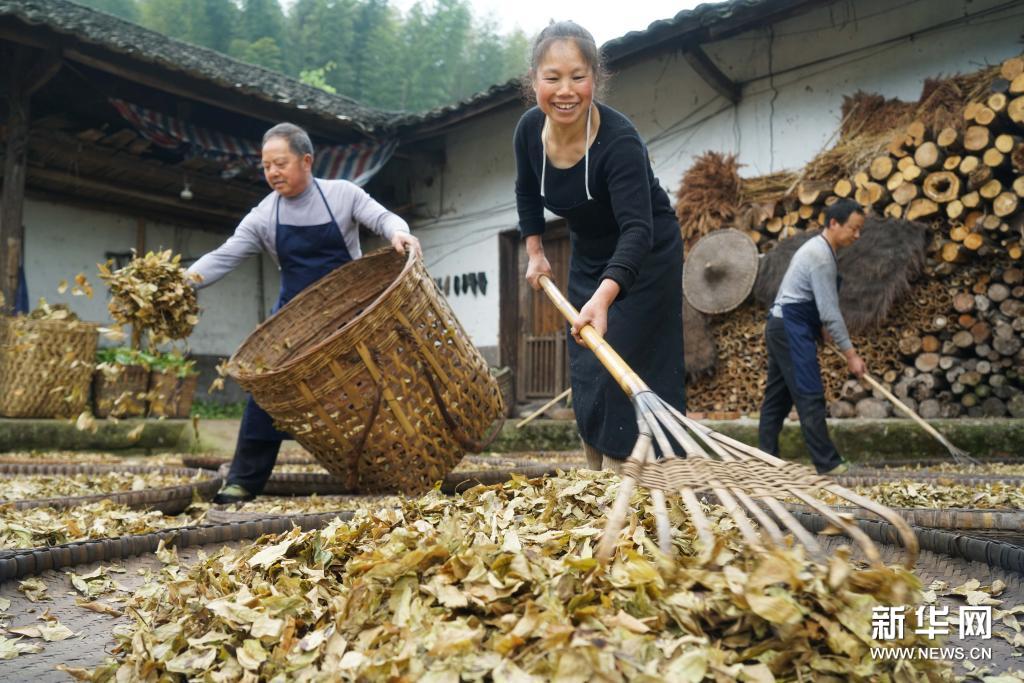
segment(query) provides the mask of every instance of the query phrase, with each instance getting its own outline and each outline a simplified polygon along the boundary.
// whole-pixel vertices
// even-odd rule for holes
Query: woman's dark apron
[[[782,319],[794,371],[794,382],[799,393],[812,396],[825,395],[817,353],[817,345],[822,339],[823,324],[818,311],[816,303],[813,299],[809,301],[782,304]],[[842,287],[842,277],[837,273],[836,281],[837,293]],[[834,260],[836,258],[835,251],[829,246]],[[820,239],[826,239],[819,234]]]
[[[654,243],[626,297],[613,303],[609,310],[606,340],[656,394],[681,411],[685,411],[685,380],[682,320],[682,279],[683,251],[679,228],[674,216],[659,216],[654,218]],[[635,411],[626,394],[590,350],[578,344],[569,336],[568,349],[573,396],[572,403],[579,432],[586,443],[612,458],[626,460],[639,436]],[[571,247],[568,298],[578,310],[595,292],[617,244],[620,231],[610,206],[592,198],[571,207],[553,207],[545,196],[543,200],[547,209],[567,220],[570,230]]]
[[[318,183],[314,178],[313,182],[323,201],[330,218],[329,222],[317,225],[303,226],[284,224],[280,222],[280,195],[275,200],[276,247],[281,276],[281,286],[278,300],[271,313],[276,312],[304,289],[338,267],[352,260],[340,228]],[[250,395],[243,415],[240,437],[253,440],[276,441],[293,438],[288,434],[275,429],[270,415],[256,404]]]

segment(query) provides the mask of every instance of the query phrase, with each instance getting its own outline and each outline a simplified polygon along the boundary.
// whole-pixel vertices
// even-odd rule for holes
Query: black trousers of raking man
[[[796,377],[798,363],[804,364],[805,372],[810,369],[808,364],[813,362],[817,367],[817,357],[795,359],[782,318],[770,317],[766,326],[766,343],[768,354],[768,373],[766,390],[760,416],[758,438],[760,450],[777,456],[779,452],[779,437],[786,417],[795,404],[800,420],[800,428],[814,464],[819,473],[826,472],[838,466],[842,460],[827,431],[825,399],[823,389],[819,394],[799,390]]]

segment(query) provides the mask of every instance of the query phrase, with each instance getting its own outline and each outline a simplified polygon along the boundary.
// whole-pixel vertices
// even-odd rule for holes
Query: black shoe
[[[256,496],[241,486],[236,484],[227,484],[213,497],[212,502],[219,505],[233,504],[253,500]]]

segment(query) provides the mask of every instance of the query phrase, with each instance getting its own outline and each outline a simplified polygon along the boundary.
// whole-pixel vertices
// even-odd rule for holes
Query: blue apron
[[[329,222],[317,225],[301,226],[282,224],[280,220],[280,195],[275,200],[276,246],[281,275],[281,286],[278,300],[271,313],[276,312],[304,289],[338,267],[352,260],[339,226],[319,185],[314,178],[313,182],[323,201],[330,218]],[[269,441],[274,441],[293,438],[288,434],[275,429],[270,415],[256,404],[250,395],[243,415],[240,434],[240,438]]]
[[[801,302],[782,304],[782,320],[794,369],[794,379],[797,391],[807,395],[824,395],[824,389],[817,354],[817,345],[822,339],[822,324],[815,300]],[[837,272],[836,283],[838,293],[842,285],[842,278]],[[835,254],[830,245],[830,251],[835,259]]]

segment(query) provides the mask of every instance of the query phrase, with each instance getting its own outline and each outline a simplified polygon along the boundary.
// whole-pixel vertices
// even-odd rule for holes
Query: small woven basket
[[[74,416],[81,412],[88,403],[99,331],[94,324],[76,321],[52,320],[38,320],[22,317],[0,316],[0,415],[21,418],[49,418]]]
[[[243,343],[229,361],[229,372],[273,418],[277,427],[289,433],[331,473],[343,480],[352,492],[368,493],[398,491],[413,494],[425,491],[451,471],[466,451],[480,451],[498,431],[491,429],[504,412],[500,391],[485,361],[469,339],[417,256],[404,257],[387,247],[342,266],[310,286],[259,327]]]
[[[198,374],[189,375],[183,378],[178,376],[176,372],[153,370],[149,377],[149,413],[150,417],[185,418],[189,417],[198,379]]]
[[[99,369],[94,373],[93,382],[94,416],[101,418],[112,416],[117,418],[136,417],[144,415],[146,411],[146,392],[148,387],[150,370],[146,367],[137,365],[122,366],[117,374],[109,374]]]

